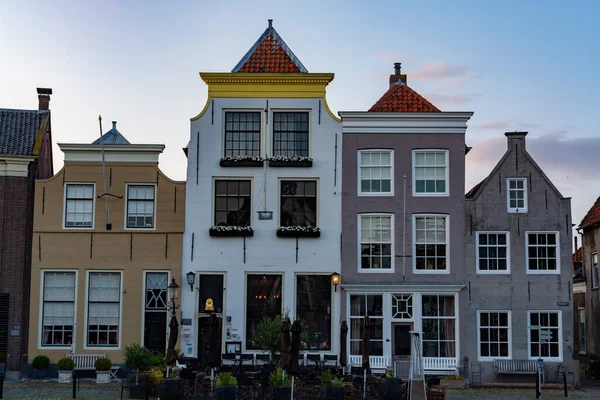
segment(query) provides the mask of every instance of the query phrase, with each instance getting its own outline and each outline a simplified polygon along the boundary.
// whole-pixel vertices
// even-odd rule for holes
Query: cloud
[[[484,123],[475,125],[472,125],[471,128],[477,129],[488,130],[507,129],[510,123],[510,121],[506,120],[495,120],[488,122]]]
[[[430,80],[454,78],[458,78],[473,77],[467,73],[471,69],[465,65],[453,65],[443,62],[436,63],[425,64],[422,69],[410,73],[410,78],[413,79]]]
[[[462,95],[448,95],[440,93],[434,93],[429,93],[424,96],[430,102],[442,109],[444,105],[460,105],[471,102],[473,100],[472,96]]]
[[[526,131],[533,128],[541,128],[541,125],[536,123],[518,122],[510,120],[494,120],[486,122],[480,124],[470,125],[470,128],[474,129],[483,130],[496,130],[513,131],[515,130]],[[563,134],[567,132],[565,129],[557,130],[559,129],[548,132],[548,134],[562,132]]]

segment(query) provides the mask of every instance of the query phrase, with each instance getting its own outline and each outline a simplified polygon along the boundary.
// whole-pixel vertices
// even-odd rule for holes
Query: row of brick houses
[[[22,370],[38,354],[48,355],[53,365],[67,353],[103,353],[120,365],[124,346],[137,341],[155,351],[164,351],[168,333],[167,284],[173,278],[181,285],[180,347],[183,354],[204,363],[210,314],[218,315],[220,354],[238,350],[247,354],[262,353],[254,339],[261,319],[284,314],[303,321],[307,339],[302,344],[304,353],[335,359],[345,347],[351,365],[361,365],[361,322],[366,314],[371,320],[370,365],[377,372],[391,367],[398,376],[413,375],[466,373],[473,365],[481,369],[483,382],[503,378],[494,374],[494,360],[545,360],[550,366],[565,363],[571,368],[573,332],[570,199],[563,196],[526,151],[526,132],[506,132],[508,150],[488,176],[465,195],[466,130],[472,112],[440,110],[411,88],[397,63],[381,98],[367,111],[344,111],[335,116],[327,105],[326,88],[335,76],[331,73],[310,73],[270,24],[231,72],[199,74],[208,87],[208,98],[202,112],[191,120],[189,142],[184,150],[188,161],[186,182],[171,182],[157,166],[164,145],[130,144],[115,126],[90,144],[58,144],[64,155],[64,167],[55,175],[48,168],[39,174],[20,217],[31,225],[21,229],[29,241],[17,268],[24,281],[14,282],[4,275],[15,276],[6,252],[6,220],[0,216],[2,270],[1,293],[10,292],[10,327],[0,328],[0,352],[8,337],[9,370]],[[14,295],[29,305],[12,304]],[[340,335],[343,326],[350,328],[347,336]]]

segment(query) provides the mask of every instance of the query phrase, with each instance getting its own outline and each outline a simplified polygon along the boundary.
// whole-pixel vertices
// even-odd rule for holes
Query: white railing
[[[77,354],[67,353],[67,357],[73,360],[75,365],[75,370],[95,370],[95,363],[97,359],[106,357],[106,354]]]
[[[369,356],[370,369],[386,369],[389,365],[391,367],[390,358],[385,356]],[[350,366],[358,366],[358,367],[362,366],[362,356],[358,355],[350,355]]]
[[[455,370],[457,367],[457,361],[455,357],[447,357],[443,358],[435,357],[423,357],[423,370],[434,370],[438,371],[443,370]]]

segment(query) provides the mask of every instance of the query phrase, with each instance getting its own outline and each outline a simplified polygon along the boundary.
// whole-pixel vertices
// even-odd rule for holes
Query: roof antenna
[[[99,114],[98,121],[99,119],[100,139],[101,151],[103,174],[104,188],[104,192],[100,197],[104,196],[105,200],[106,218],[106,230],[112,230],[112,225],[110,221],[109,206],[107,193],[107,184],[106,169],[105,156],[103,144],[102,118]]]

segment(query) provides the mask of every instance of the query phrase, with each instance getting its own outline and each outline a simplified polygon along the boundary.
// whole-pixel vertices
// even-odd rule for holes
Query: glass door
[[[411,354],[411,338],[412,324],[393,324],[393,359],[409,359]]]

